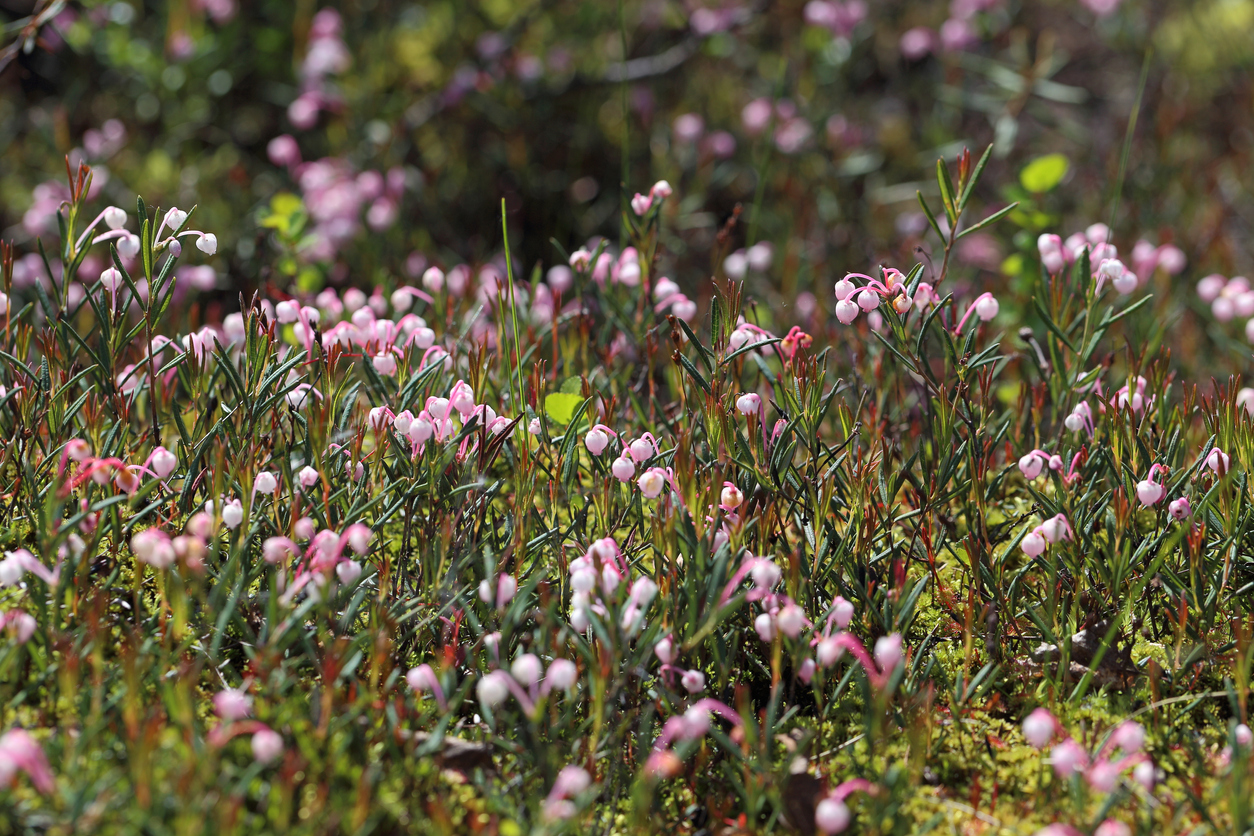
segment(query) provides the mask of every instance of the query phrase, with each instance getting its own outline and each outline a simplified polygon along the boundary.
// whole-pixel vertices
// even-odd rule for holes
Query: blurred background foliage
[[[1035,236],[1042,231],[1070,232],[1110,220],[1123,250],[1138,238],[1181,246],[1190,261],[1182,280],[1251,270],[1248,241],[1254,212],[1247,174],[1254,137],[1250,74],[1254,53],[1254,0],[818,0],[602,0],[352,0],[325,4],[315,0],[88,0],[66,3],[0,77],[0,230],[29,252],[36,234],[50,235],[65,154],[95,162],[104,197],[125,206],[136,191],[160,205],[200,206],[201,223],[222,241],[216,283],[223,305],[274,278],[271,271],[300,272],[304,285],[412,281],[425,264],[484,263],[500,256],[500,199],[526,268],[555,261],[596,234],[616,236],[626,198],[664,177],[676,187],[662,265],[697,301],[728,253],[762,239],[775,248],[753,294],[779,317],[828,319],[831,281],[846,272],[933,254],[915,192],[936,198],[931,170],[937,157],[997,143],[983,198],[990,209],[1016,198],[1024,205],[996,235],[970,235],[959,255],[982,284],[1012,283],[1035,268]],[[262,219],[301,195],[315,222],[295,257],[276,264]],[[1032,194],[1019,174],[1030,161],[1048,153],[1066,157],[1064,187]],[[30,14],[51,11],[46,0],[0,0],[7,44]],[[1183,323],[1182,352],[1202,351],[1204,317]],[[1139,93],[1142,103],[1122,180],[1120,159]],[[289,134],[293,147],[271,143]]]

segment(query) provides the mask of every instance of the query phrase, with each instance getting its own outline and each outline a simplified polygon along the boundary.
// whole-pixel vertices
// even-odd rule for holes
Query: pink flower
[[[1036,479],[1042,471],[1047,460],[1036,451],[1033,451],[1020,458],[1018,462],[1018,466],[1023,476],[1030,481]]]
[[[765,98],[759,98],[747,103],[741,112],[742,124],[746,133],[751,136],[757,136],[764,132],[768,126],[772,117],[773,109],[771,102]]]
[[[698,115],[694,113],[687,113],[676,118],[673,124],[673,130],[675,141],[679,144],[693,144],[704,134],[704,120]]]
[[[652,467],[640,476],[637,483],[644,496],[649,499],[657,499],[665,489],[668,479],[666,471],[658,467]]]
[[[1099,17],[1108,17],[1116,11],[1122,0],[1080,0],[1083,5]]]
[[[908,30],[901,36],[899,48],[903,57],[908,61],[918,61],[930,53],[935,47],[936,37],[933,31],[925,27],[915,27]]]
[[[1095,764],[1085,773],[1086,779],[1091,787],[1098,792],[1109,793],[1115,789],[1118,783],[1119,773],[1119,764],[1102,759]]]
[[[43,794],[50,794],[55,788],[54,777],[48,762],[40,746],[29,733],[22,729],[12,729],[0,737],[0,785],[9,785],[18,770],[26,772],[35,788]]]
[[[1066,259],[1063,249],[1063,245],[1061,237],[1055,234],[1043,234],[1038,237],[1037,243],[1043,266],[1050,275],[1057,275],[1066,267]]]
[[[1068,739],[1054,747],[1051,753],[1051,761],[1057,774],[1062,778],[1066,778],[1086,768],[1089,762],[1088,756],[1084,749],[1074,740]]]
[[[599,456],[605,450],[609,443],[609,437],[601,430],[594,428],[586,434],[584,441],[587,448],[590,453],[595,456]]]
[[[251,712],[252,704],[252,698],[241,690],[228,688],[217,693],[213,698],[214,710],[224,721],[232,721],[245,719]]]
[[[1131,836],[1132,832],[1131,828],[1126,824],[1114,819],[1105,819],[1096,829],[1093,836]]]
[[[578,670],[573,661],[559,658],[551,662],[545,675],[544,688],[545,692],[555,689],[568,690],[573,687],[578,678]]]
[[[847,828],[851,820],[850,811],[843,801],[829,797],[820,801],[816,807],[815,818],[815,823],[818,829],[825,834],[833,834],[842,832]]]
[[[255,759],[258,763],[267,764],[273,761],[281,755],[284,749],[283,739],[279,734],[268,728],[263,727],[252,734],[251,747]]]
[[[1041,523],[1037,530],[1050,543],[1071,539],[1072,532],[1066,517],[1061,513]]]
[[[35,618],[28,613],[20,610],[13,610],[0,617],[0,625],[3,625],[18,644],[25,644],[34,634],[38,626]]]
[[[1143,748],[1146,736],[1144,727],[1133,721],[1125,721],[1116,728],[1111,737],[1111,743],[1121,749],[1127,754],[1133,754],[1139,752]]]
[[[690,693],[698,693],[705,689],[705,678],[704,674],[696,670],[688,670],[681,676],[681,684],[684,689]]]
[[[889,635],[880,637],[876,642],[874,648],[874,658],[882,673],[887,674],[893,671],[901,662],[903,658],[903,638],[898,632]]]
[[[1057,726],[1056,721],[1051,713],[1043,708],[1037,708],[1024,719],[1022,726],[1024,737],[1032,746],[1038,749],[1045,748],[1054,734]]]

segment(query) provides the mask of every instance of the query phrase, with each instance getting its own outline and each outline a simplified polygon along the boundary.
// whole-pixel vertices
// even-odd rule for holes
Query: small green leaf
[[[552,421],[563,425],[569,423],[575,410],[584,400],[580,395],[564,392],[556,392],[546,396],[544,403],[545,412]]]
[[[1069,160],[1064,154],[1056,153],[1037,158],[1030,163],[1020,172],[1020,181],[1024,188],[1030,192],[1038,194],[1050,191],[1056,187],[1066,175],[1069,169]]]

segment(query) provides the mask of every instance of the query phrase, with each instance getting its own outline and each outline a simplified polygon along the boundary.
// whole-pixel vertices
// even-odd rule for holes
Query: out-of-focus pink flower
[[[775,130],[774,139],[776,146],[782,153],[789,154],[797,153],[803,147],[812,135],[813,131],[808,121],[798,117],[786,121]]]
[[[1045,748],[1053,736],[1057,726],[1056,721],[1051,713],[1043,708],[1037,708],[1024,719],[1022,726],[1024,735],[1029,744],[1038,749]]]
[[[978,42],[974,29],[968,21],[958,18],[950,18],[943,23],[940,30],[940,40],[943,49],[948,52],[964,51]]]
[[[698,115],[694,113],[685,113],[675,119],[672,128],[675,141],[681,144],[693,144],[704,134],[704,120]]]
[[[281,755],[284,749],[283,739],[278,733],[264,727],[254,732],[251,741],[251,748],[255,759],[258,763],[267,764],[273,761]]]
[[[916,61],[922,59],[934,50],[936,45],[936,34],[930,29],[926,27],[915,27],[906,31],[901,37],[899,44],[899,48],[903,57],[909,61]]]
[[[213,699],[214,709],[218,716],[225,721],[243,720],[251,713],[252,703],[252,698],[246,694],[242,690],[227,688],[215,694]]]
[[[1122,0],[1080,0],[1083,5],[1099,17],[1108,17],[1116,11]]]
[[[45,794],[51,793],[55,787],[54,777],[46,757],[39,745],[29,733],[22,729],[12,729],[0,737],[0,785],[9,785],[19,770],[26,773],[37,790]]]
[[[1084,749],[1074,740],[1068,739],[1054,747],[1051,753],[1051,761],[1057,774],[1061,777],[1066,778],[1081,771],[1087,767],[1089,762],[1088,756]]]
[[[773,107],[769,99],[763,98],[758,98],[745,105],[741,113],[742,125],[746,133],[751,136],[758,136],[766,130],[771,120],[773,113]]]
[[[711,156],[720,159],[727,159],[734,155],[736,148],[736,140],[728,131],[715,131],[707,136],[704,142],[704,147]]]

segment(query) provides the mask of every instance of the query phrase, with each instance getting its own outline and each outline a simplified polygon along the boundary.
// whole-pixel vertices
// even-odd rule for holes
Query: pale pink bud
[[[1155,505],[1163,496],[1166,490],[1162,485],[1148,479],[1138,483],[1136,489],[1138,498],[1144,507],[1149,507]]]
[[[110,266],[100,273],[100,280],[101,284],[106,291],[111,294],[116,293],[124,281],[121,272],[115,267]]]
[[[792,639],[796,639],[805,627],[807,622],[804,611],[796,603],[791,603],[781,609],[776,619],[780,632]]]
[[[1063,778],[1067,778],[1085,768],[1088,764],[1088,755],[1081,746],[1073,740],[1068,739],[1054,747],[1051,752],[1051,761],[1057,774]]]
[[[207,538],[212,530],[212,519],[210,515],[202,511],[195,514],[189,519],[185,530],[192,535],[201,539]]]
[[[254,757],[258,763],[267,764],[278,758],[284,750],[284,745],[281,735],[266,727],[255,732],[252,737],[251,746]]]
[[[359,579],[363,572],[363,567],[359,562],[352,560],[344,560],[336,565],[336,574],[342,584],[349,587]]]
[[[1086,772],[1085,777],[1090,786],[1098,792],[1109,793],[1115,789],[1118,783],[1119,771],[1117,765],[1106,760],[1100,760]]]
[[[645,497],[649,499],[656,499],[661,495],[666,486],[667,480],[665,472],[659,468],[650,468],[638,478],[637,484]]]
[[[740,395],[736,402],[736,407],[739,412],[746,415],[756,415],[760,409],[761,399],[756,393],[747,393]]]
[[[255,492],[267,495],[273,495],[277,489],[278,485],[276,476],[271,471],[262,471],[255,476],[254,485]]]
[[[584,440],[587,448],[590,453],[595,456],[599,456],[606,448],[609,442],[609,438],[606,433],[599,429],[593,429],[587,433]]]
[[[1055,543],[1061,540],[1069,539],[1071,530],[1069,524],[1064,515],[1059,514],[1042,523],[1038,530],[1045,538],[1050,543]]]
[[[834,621],[839,629],[846,629],[851,622],[855,614],[855,609],[853,604],[839,595],[833,602]]]
[[[266,562],[272,564],[280,563],[287,557],[297,555],[299,551],[291,540],[285,537],[275,536],[266,539],[263,544],[263,557]]]
[[[1197,285],[1197,293],[1199,297],[1203,302],[1210,303],[1216,300],[1220,295],[1227,283],[1227,279],[1223,276],[1218,274],[1211,274],[1200,280]]]
[[[12,636],[18,644],[26,644],[34,634],[37,628],[37,621],[33,616],[23,611],[13,611],[8,614],[6,627]]]
[[[843,801],[832,797],[828,797],[820,800],[815,809],[815,824],[819,831],[825,834],[834,834],[842,832],[847,828],[851,820],[850,811]]]
[[[513,662],[510,669],[511,675],[521,684],[529,687],[539,681],[543,670],[542,664],[536,654],[526,653],[517,657]]]
[[[903,658],[903,638],[898,632],[889,635],[880,637],[875,643],[874,656],[876,663],[882,671],[887,672],[894,670]]]
[[[141,243],[139,237],[133,234],[129,234],[117,239],[116,246],[120,257],[124,259],[133,259],[138,255],[141,247]]]
[[[1132,836],[1131,828],[1126,824],[1120,821],[1113,819],[1105,819],[1095,830],[1093,836]]]
[[[1041,457],[1035,453],[1028,453],[1019,459],[1018,466],[1024,477],[1030,481],[1036,479],[1042,471],[1045,463]]]
[[[217,250],[217,239],[215,234],[211,233],[205,233],[198,237],[196,243],[197,248],[207,255],[213,256]]]
[[[476,694],[480,701],[491,708],[501,705],[507,698],[509,694],[508,675],[498,669],[487,674],[480,679],[476,686]]]
[[[684,689],[690,693],[698,693],[705,689],[705,676],[702,672],[695,670],[687,670],[681,678],[681,684]]]
[[[314,536],[315,530],[315,523],[313,519],[309,517],[302,517],[295,522],[293,526],[293,533],[299,540],[310,540]]]
[[[347,543],[354,552],[359,555],[365,555],[369,550],[373,533],[369,526],[359,523],[355,523],[347,530]]]
[[[657,642],[654,646],[654,653],[661,662],[665,664],[672,664],[678,656],[673,640],[670,636],[666,636]]]
[[[989,321],[996,317],[999,311],[999,303],[993,296],[986,294],[980,300],[976,302],[975,311],[978,317],[983,321]]]
[[[844,654],[844,649],[836,639],[832,637],[826,637],[821,639],[816,647],[816,656],[820,665],[824,667],[829,667],[837,662]]]
[[[1133,721],[1125,721],[1116,728],[1112,735],[1111,741],[1126,753],[1131,754],[1137,753],[1143,748],[1146,735],[1144,727]]]
[[[374,355],[371,359],[371,363],[374,368],[381,376],[388,377],[394,376],[398,368],[395,354],[390,351],[384,351]]]
[[[320,478],[319,472],[311,466],[305,466],[298,472],[298,480],[301,486],[307,489],[312,487],[319,482]]]
[[[517,591],[518,584],[516,579],[511,574],[501,574],[498,578],[497,584],[496,605],[498,609],[504,608],[514,597]]]
[[[450,392],[449,403],[464,418],[475,410],[474,392],[469,384],[459,379]]]
[[[1230,459],[1228,455],[1216,447],[1211,450],[1206,459],[1206,466],[1214,472],[1223,475],[1228,471]]]
[[[252,705],[252,698],[246,694],[242,690],[227,688],[215,694],[213,700],[214,710],[219,717],[226,721],[242,720],[250,714]]]
[[[754,563],[750,571],[750,576],[754,584],[758,589],[767,590],[772,589],[780,580],[782,576],[782,571],[778,565],[771,561],[764,558],[759,558]]]
[[[625,483],[631,480],[635,472],[635,465],[629,456],[620,456],[611,464],[611,472],[619,481]]]
[[[301,303],[294,300],[286,300],[279,303],[275,307],[275,317],[281,325],[291,325],[292,322],[300,321],[301,315]]]
[[[761,613],[755,619],[754,624],[754,628],[761,641],[768,643],[774,640],[776,627],[775,621],[769,613]]]
[[[150,460],[150,467],[157,475],[159,479],[166,479],[172,474],[178,464],[177,457],[172,453],[163,447],[158,447],[153,453]]]
[[[1021,542],[1021,548],[1028,557],[1033,558],[1037,557],[1045,551],[1047,547],[1047,542],[1045,537],[1038,531],[1033,531],[1026,535]]]
[[[1030,745],[1038,749],[1044,749],[1054,735],[1057,725],[1053,715],[1047,710],[1043,708],[1037,708],[1024,719],[1022,726],[1024,736]]]

